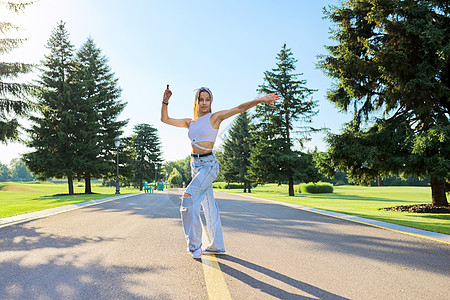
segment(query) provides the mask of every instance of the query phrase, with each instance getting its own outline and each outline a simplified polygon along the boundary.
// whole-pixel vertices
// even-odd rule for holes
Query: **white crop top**
[[[218,129],[213,128],[210,123],[210,118],[213,113],[209,113],[199,118],[198,117],[196,121],[192,121],[189,126],[188,135],[191,141],[191,144],[201,149],[208,150],[213,150],[212,148],[210,149],[201,146],[197,143],[207,141],[216,143],[215,142],[218,133]]]

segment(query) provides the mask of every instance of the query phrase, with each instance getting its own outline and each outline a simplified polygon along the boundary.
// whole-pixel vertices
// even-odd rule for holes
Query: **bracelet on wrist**
[[[170,103],[162,101],[162,104],[168,105]]]

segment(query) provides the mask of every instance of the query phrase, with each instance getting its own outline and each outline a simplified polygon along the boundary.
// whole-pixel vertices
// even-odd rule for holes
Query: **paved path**
[[[271,202],[222,193],[216,193],[221,211],[226,246],[228,255],[204,257],[203,261],[194,260],[187,254],[178,211],[179,200],[177,192],[134,195],[0,228],[0,299],[208,299],[208,295],[219,296],[225,291],[235,299],[448,299],[450,276],[450,244],[421,238],[293,208]]]

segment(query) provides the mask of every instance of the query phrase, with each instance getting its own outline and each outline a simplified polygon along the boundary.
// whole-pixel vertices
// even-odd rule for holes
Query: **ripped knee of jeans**
[[[185,196],[181,197],[181,200],[180,211],[187,211],[189,207],[191,207],[193,205],[193,201],[191,195],[184,193],[190,196]]]

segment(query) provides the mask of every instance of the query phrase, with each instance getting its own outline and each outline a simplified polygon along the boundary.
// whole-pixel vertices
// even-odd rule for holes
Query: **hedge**
[[[333,188],[332,184],[319,182],[320,183],[303,183],[297,186],[296,191],[296,192],[301,193],[312,193],[310,194],[319,193],[333,193]]]

